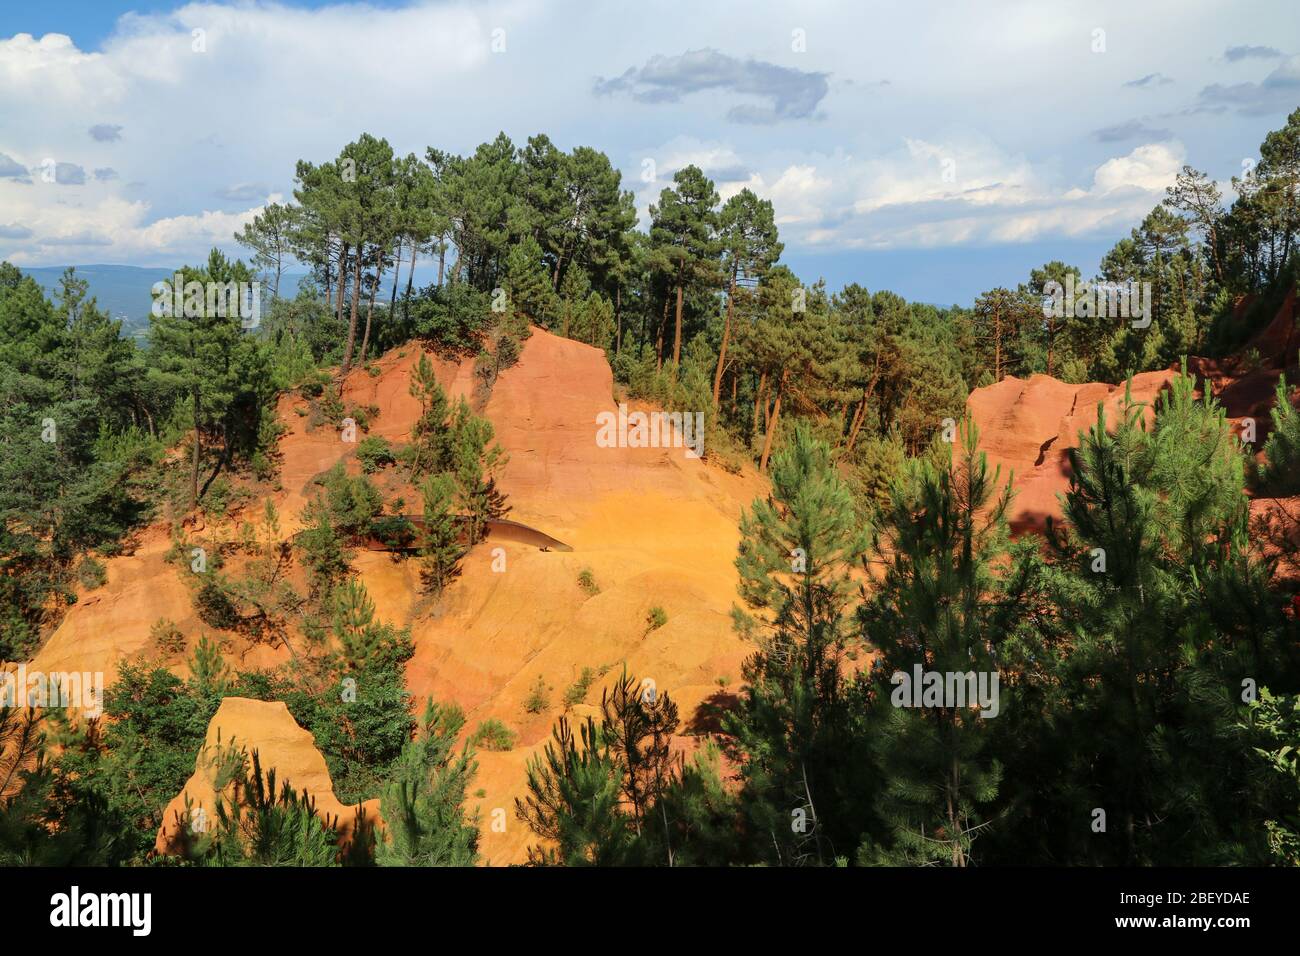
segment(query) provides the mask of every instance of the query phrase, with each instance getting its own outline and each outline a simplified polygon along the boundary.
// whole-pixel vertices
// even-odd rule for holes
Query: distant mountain
[[[119,265],[79,265],[75,267],[76,275],[89,283],[90,294],[96,298],[100,308],[110,313],[112,317],[123,321],[122,334],[127,337],[142,337],[148,328],[152,300],[151,291],[154,284],[171,278],[175,270]],[[60,278],[67,266],[50,266],[46,267],[23,268],[23,272],[33,277],[52,299],[57,293]],[[305,275],[296,274],[282,276],[281,293],[290,296],[295,295],[298,282]]]

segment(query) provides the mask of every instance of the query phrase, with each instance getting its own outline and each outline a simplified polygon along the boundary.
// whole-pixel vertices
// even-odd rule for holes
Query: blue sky
[[[237,252],[231,235],[266,203],[290,196],[295,159],[326,159],[364,129],[420,156],[429,144],[464,153],[503,130],[518,143],[543,130],[561,146],[590,145],[608,152],[643,213],[679,167],[694,162],[714,179],[724,197],[747,186],[774,202],[790,264],[808,281],[824,275],[833,289],[852,281],[936,303],[968,302],[982,289],[1023,281],[1030,266],[1058,257],[1093,272],[1101,255],[1157,203],[1183,163],[1205,170],[1225,185],[1252,161],[1261,138],[1300,105],[1300,23],[1292,0],[1100,2],[1001,0],[992,3],[670,0],[639,4],[594,4],[579,0],[409,0],[364,4],[44,1],[0,6],[0,256],[21,265],[113,263],[168,267],[200,258],[213,244]]]

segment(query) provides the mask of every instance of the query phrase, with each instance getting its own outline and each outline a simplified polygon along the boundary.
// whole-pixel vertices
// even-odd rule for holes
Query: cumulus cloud
[[[713,49],[698,49],[676,56],[655,55],[643,67],[630,67],[618,78],[597,80],[593,89],[598,96],[624,92],[643,103],[678,103],[684,96],[710,90],[717,90],[753,97],[763,101],[763,105],[737,104],[728,111],[727,117],[734,122],[769,124],[784,120],[812,118],[828,90],[827,74],[800,70],[754,59],[742,60]]]
[[[0,238],[21,240],[30,238],[33,234],[32,230],[18,223],[11,223],[7,225],[0,225]]]
[[[112,181],[118,179],[118,173],[112,167],[105,167],[101,168],[96,168],[93,173],[94,177],[97,181],[104,182]]]
[[[1154,192],[1161,191],[1174,180],[1183,162],[1183,151],[1180,145],[1148,144],[1136,148],[1126,156],[1113,158],[1099,166],[1094,175],[1094,188],[1103,193],[1129,188]]]
[[[757,192],[772,199],[784,231],[808,245],[844,248],[928,247],[984,242],[1027,242],[1050,236],[1081,237],[1111,234],[1127,228],[1159,201],[1181,167],[1184,151],[1180,143],[1147,143],[1122,156],[1109,158],[1094,169],[1088,187],[1066,187],[1035,168],[1025,157],[1005,153],[990,142],[978,140],[942,143],[911,139],[886,156],[863,160],[842,154],[818,157],[816,161],[787,166],[771,178],[756,175]]]
[[[121,132],[123,127],[119,125],[103,124],[98,124],[91,127],[88,132],[92,139],[98,142],[104,142],[108,143],[115,142],[121,139]]]

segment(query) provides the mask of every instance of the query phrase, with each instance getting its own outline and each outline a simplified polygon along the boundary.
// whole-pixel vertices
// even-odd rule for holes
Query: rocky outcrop
[[[329,824],[337,826],[342,843],[350,839],[356,822],[357,808],[344,805],[336,797],[328,768],[310,732],[297,725],[284,702],[267,702],[238,697],[226,697],[208,726],[204,747],[197,758],[195,771],[178,795],[167,805],[155,845],[157,851],[164,854],[178,852],[181,828],[190,825],[197,810],[201,807],[209,820],[215,819],[216,795],[212,759],[221,747],[235,747],[250,753],[257,751],[263,774],[274,769],[277,789],[287,782],[293,789],[312,797],[318,815]],[[379,823],[379,800],[370,800],[361,805],[362,816],[371,823]]]

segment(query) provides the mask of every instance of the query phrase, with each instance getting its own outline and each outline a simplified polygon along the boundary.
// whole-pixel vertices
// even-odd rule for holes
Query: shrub
[[[396,463],[396,458],[388,441],[382,436],[368,436],[358,443],[356,454],[361,464],[363,472],[367,474],[372,474]]]
[[[313,479],[316,484],[324,488],[328,517],[335,530],[344,534],[354,534],[369,530],[372,522],[381,513],[383,505],[382,496],[371,480],[363,476],[348,476],[341,463]]]
[[[647,612],[646,617],[647,633],[662,627],[667,623],[668,619],[667,615],[662,607],[656,605]]]
[[[186,638],[173,621],[161,617],[151,628],[151,642],[156,650],[163,656],[175,656],[183,654],[186,649]]]
[[[537,679],[525,702],[525,710],[531,714],[538,714],[544,711],[549,704],[548,689],[542,676],[538,675]]]
[[[566,689],[564,696],[564,704],[566,711],[584,700],[592,683],[596,680],[598,674],[591,667],[584,667],[578,679]]]
[[[496,718],[491,718],[480,723],[469,740],[471,746],[491,751],[507,751],[513,749],[517,735]]]
[[[598,594],[600,590],[590,569],[584,568],[580,573],[578,577],[578,584],[587,594],[592,595]]]
[[[271,460],[260,450],[253,453],[250,461],[250,465],[254,475],[258,481],[267,481],[274,477],[275,473],[275,467]]]
[[[88,555],[80,563],[76,572],[78,580],[86,590],[94,590],[104,585],[107,577],[105,564]]]
[[[203,497],[203,506],[207,512],[217,517],[224,517],[232,504],[232,489],[225,477],[221,476],[212,481]]]
[[[228,629],[236,628],[240,621],[239,614],[232,601],[216,578],[215,572],[210,572],[204,581],[199,587],[194,596],[194,603],[196,611],[201,620],[215,628]]]

